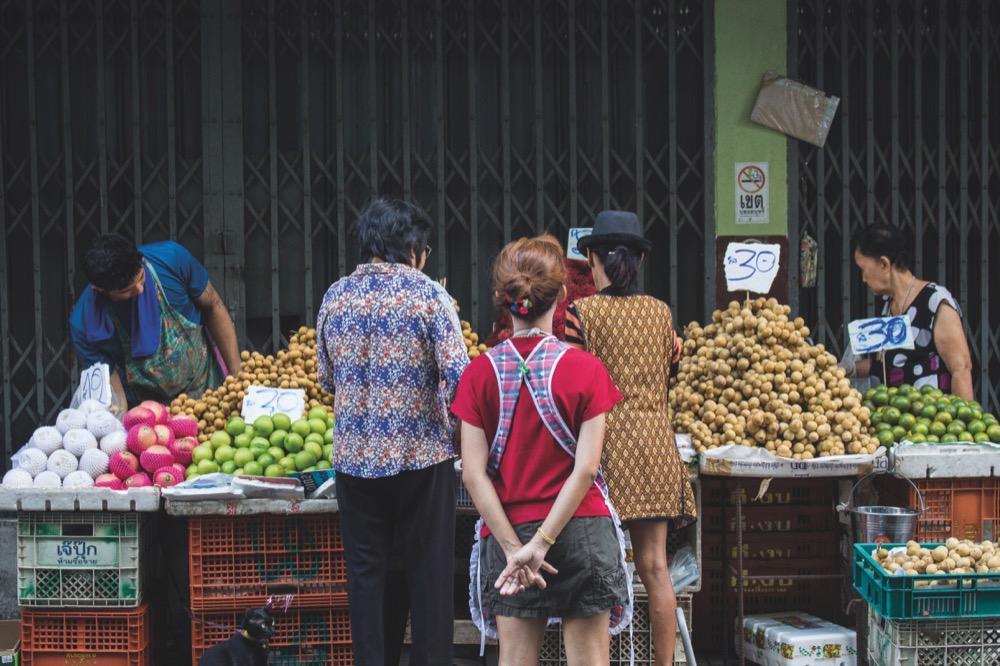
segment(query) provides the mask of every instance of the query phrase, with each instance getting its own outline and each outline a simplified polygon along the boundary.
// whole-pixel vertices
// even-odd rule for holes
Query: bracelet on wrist
[[[551,546],[555,545],[556,540],[544,532],[540,526],[537,530],[537,534],[541,537],[544,542]]]

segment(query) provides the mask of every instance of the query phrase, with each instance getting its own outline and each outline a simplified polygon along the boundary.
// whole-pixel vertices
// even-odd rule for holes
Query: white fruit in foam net
[[[114,415],[106,411],[97,411],[88,415],[87,420],[87,429],[93,436],[99,440],[111,433],[124,430],[123,426]]]
[[[108,454],[99,449],[89,449],[82,454],[79,464],[79,469],[87,473],[92,479],[96,479],[99,475],[108,471],[109,462],[109,458]]]
[[[115,431],[101,438],[99,444],[100,450],[110,456],[117,452],[125,450],[127,446],[127,433],[124,431]]]
[[[86,471],[78,470],[67,475],[63,482],[63,488],[85,488],[93,486],[94,480]]]
[[[35,448],[43,452],[47,456],[56,450],[62,447],[62,439],[63,433],[56,428],[51,426],[43,426],[36,429],[28,442],[28,446]]]
[[[3,480],[3,486],[9,488],[22,488],[31,487],[33,483],[33,479],[30,473],[22,469],[12,469],[5,474]]]
[[[60,479],[64,478],[72,472],[77,470],[78,466],[78,458],[68,451],[64,450],[56,450],[49,458],[47,464],[47,470],[55,473]]]
[[[99,412],[107,412],[107,408],[100,401],[89,399],[81,402],[77,409],[87,415]]]
[[[55,427],[63,434],[73,429],[86,429],[86,414],[80,410],[74,409],[66,409],[61,411],[57,417]]]
[[[39,449],[30,447],[23,450],[19,456],[19,468],[23,470],[34,477],[46,469],[48,457],[44,452]]]
[[[62,485],[62,481],[60,477],[57,473],[50,471],[43,471],[34,478],[33,485],[34,488],[47,488],[45,489],[60,488]]]
[[[82,456],[87,450],[97,448],[98,443],[94,436],[89,431],[82,429],[74,429],[67,432],[63,438],[63,448],[70,453],[78,458]]]

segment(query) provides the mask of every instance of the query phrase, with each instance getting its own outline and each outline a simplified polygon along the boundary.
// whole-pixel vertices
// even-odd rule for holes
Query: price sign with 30
[[[780,261],[780,246],[776,244],[728,243],[723,262],[728,291],[746,291],[765,294],[769,292],[779,269]]]
[[[872,318],[852,321],[848,326],[848,333],[851,346],[855,354],[859,355],[893,349],[914,349],[914,338],[909,319],[905,314],[900,316]]]
[[[245,421],[251,423],[261,415],[272,416],[281,412],[294,420],[302,417],[305,410],[305,391],[301,389],[282,389],[252,385],[248,389],[244,398],[241,414]]]

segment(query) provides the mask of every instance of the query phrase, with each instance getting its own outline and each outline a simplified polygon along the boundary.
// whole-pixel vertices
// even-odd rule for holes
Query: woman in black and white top
[[[973,391],[970,352],[963,326],[960,306],[945,287],[917,278],[912,272],[912,255],[907,237],[898,228],[879,225],[865,229],[855,244],[854,259],[862,274],[863,281],[875,293],[884,299],[883,316],[897,316],[905,313],[909,317],[915,340],[913,350],[895,349],[858,361],[855,367],[857,377],[872,376],[879,380],[885,375],[890,386],[909,384],[919,387],[930,385],[969,401],[973,399]],[[883,376],[883,363],[888,365]]]

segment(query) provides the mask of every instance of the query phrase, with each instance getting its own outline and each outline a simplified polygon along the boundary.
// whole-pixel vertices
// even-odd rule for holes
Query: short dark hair
[[[886,256],[892,266],[901,270],[911,270],[914,264],[910,237],[899,228],[882,224],[866,227],[857,238],[854,246],[855,250],[862,255],[876,260]]]
[[[433,224],[427,213],[415,204],[404,200],[377,197],[368,204],[359,216],[356,231],[358,237],[361,260],[378,258],[390,263],[398,263],[409,264],[411,250],[417,257],[427,246]]]
[[[142,268],[142,257],[136,246],[132,241],[117,233],[107,233],[98,237],[90,246],[85,255],[83,268],[89,282],[94,286],[106,291],[116,291],[130,286]]]
[[[604,267],[605,273],[613,288],[620,290],[634,290],[638,288],[639,276],[639,268],[643,254],[642,250],[629,245],[617,244],[615,245],[595,245],[588,248],[597,255]]]

